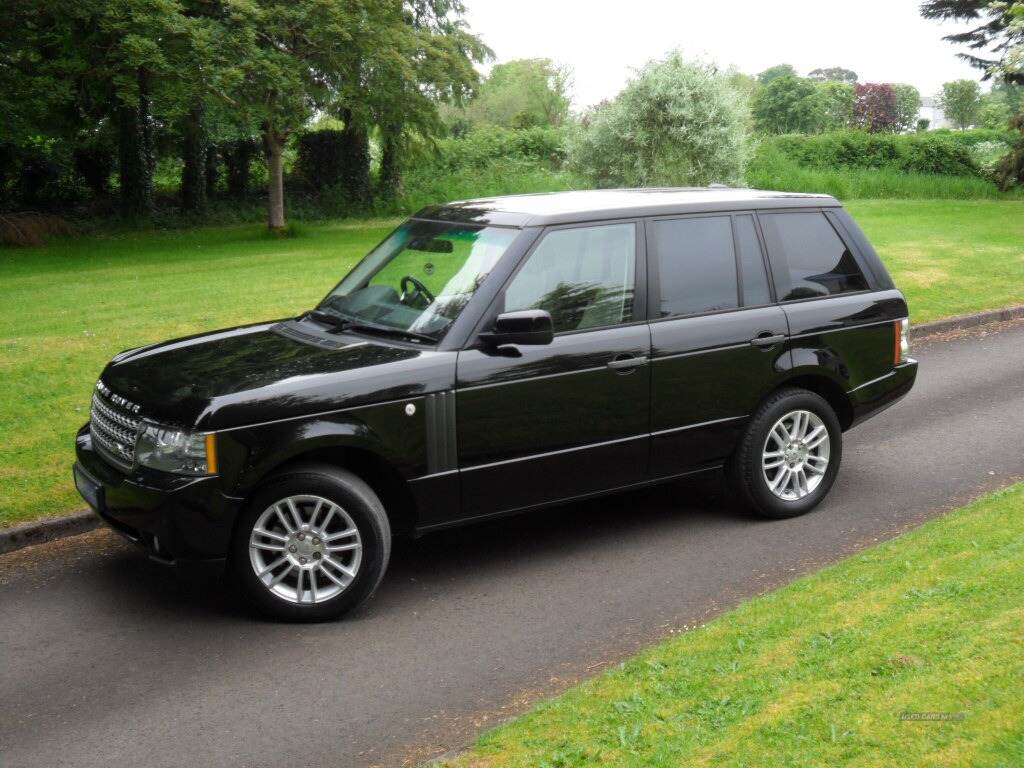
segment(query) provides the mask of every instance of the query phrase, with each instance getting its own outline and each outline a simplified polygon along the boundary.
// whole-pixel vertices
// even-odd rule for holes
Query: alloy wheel
[[[810,410],[793,410],[778,419],[769,431],[762,450],[762,468],[765,481],[773,494],[784,501],[794,501],[802,499],[814,491],[821,483],[828,467],[830,454],[830,439],[827,427],[819,416]]]
[[[280,500],[267,508],[258,518],[250,534],[249,551],[251,565],[260,582],[279,599],[298,604],[319,604],[336,597],[347,589],[357,576],[362,558],[363,545],[359,531],[350,515],[339,505],[323,497],[312,495],[293,495]]]

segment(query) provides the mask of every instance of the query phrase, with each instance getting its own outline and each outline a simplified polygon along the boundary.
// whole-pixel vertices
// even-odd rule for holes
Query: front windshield
[[[360,262],[322,302],[318,309],[351,323],[389,331],[403,332],[436,340],[442,337],[520,230],[464,224],[411,220],[403,224]]]

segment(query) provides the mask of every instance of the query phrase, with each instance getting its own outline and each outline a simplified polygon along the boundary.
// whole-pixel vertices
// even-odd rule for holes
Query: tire
[[[812,510],[827,496],[839,471],[842,452],[842,430],[835,412],[824,398],[808,390],[787,387],[774,393],[765,400],[752,417],[727,468],[730,489],[740,506],[762,517],[778,519],[799,516]],[[780,437],[791,429],[796,433],[806,421],[807,426],[803,442],[797,441],[793,448],[785,448]],[[817,426],[823,426],[828,439],[808,451],[807,447],[819,439],[820,432],[810,440],[806,439]],[[782,431],[772,432],[778,423],[797,413],[814,415],[801,417],[801,422],[783,421]],[[771,481],[780,480],[780,490],[773,491]],[[805,480],[803,488],[799,485],[801,469]],[[789,475],[779,474],[783,467],[789,469]],[[766,452],[782,454],[768,458]],[[772,466],[777,461],[783,462],[778,467]],[[824,464],[821,458],[824,447]]]
[[[255,492],[235,525],[228,561],[229,574],[244,600],[265,616],[284,621],[317,621],[335,618],[356,608],[372,596],[387,569],[391,546],[391,533],[388,518],[379,498],[361,478],[346,470],[328,465],[303,465],[287,469],[269,479]],[[279,565],[261,576],[256,573],[279,561]],[[253,532],[259,522],[260,533]]]

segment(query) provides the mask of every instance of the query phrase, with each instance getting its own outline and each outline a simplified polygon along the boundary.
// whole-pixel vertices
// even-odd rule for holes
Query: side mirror
[[[546,310],[531,309],[500,314],[496,319],[492,331],[479,334],[485,344],[496,347],[509,344],[530,345],[547,345],[553,342],[553,320]]]

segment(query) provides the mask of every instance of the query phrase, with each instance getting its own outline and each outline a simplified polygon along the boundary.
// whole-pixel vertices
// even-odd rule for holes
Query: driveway
[[[714,478],[584,503],[398,543],[379,595],[348,621],[295,627],[259,621],[236,607],[215,571],[207,568],[169,569],[150,562],[105,530],[0,556],[0,765],[11,766],[349,766],[416,762],[464,744],[483,729],[674,630],[683,629],[760,592],[898,533],[988,490],[1024,475],[1024,323],[993,333],[977,333],[918,345],[914,352],[921,362],[917,387],[905,401],[848,434],[841,473],[830,499],[812,515],[787,521],[756,521],[724,510]]]

